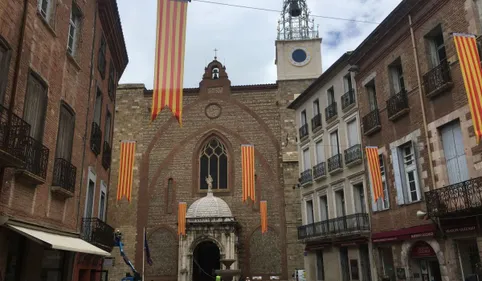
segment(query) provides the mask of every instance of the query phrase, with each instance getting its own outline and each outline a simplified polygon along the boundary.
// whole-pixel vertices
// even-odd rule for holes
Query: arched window
[[[212,79],[214,80],[219,79],[219,68],[215,67],[212,69]]]
[[[228,171],[228,155],[226,147],[220,140],[214,137],[207,142],[200,152],[200,188],[203,190],[207,190],[208,186],[205,179],[210,174],[213,180],[212,185],[213,190],[220,189],[227,189]]]

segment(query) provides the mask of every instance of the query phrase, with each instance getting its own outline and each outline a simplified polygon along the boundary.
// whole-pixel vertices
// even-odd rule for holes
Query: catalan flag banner
[[[178,235],[186,235],[186,216],[187,206],[186,202],[181,202],[179,203],[178,212]]]
[[[267,232],[268,230],[267,211],[267,201],[263,200],[264,201],[260,201],[260,206],[261,224],[261,231],[263,234]]]
[[[117,190],[117,201],[121,200],[122,198],[126,197],[129,202],[131,201],[132,188],[133,176],[133,170],[135,158],[136,142],[134,141],[121,141],[120,153],[119,170]]]
[[[459,60],[465,87],[468,98],[477,144],[479,144],[482,136],[482,70],[480,60],[480,55],[477,48],[476,37],[473,35],[454,33],[455,44]]]
[[[183,78],[184,76],[184,66],[185,44],[187,16],[187,8],[189,0],[158,0],[157,15],[156,44],[155,67],[155,74],[153,88],[153,100],[151,116],[153,122],[166,105],[167,105],[182,127]]]
[[[384,199],[383,184],[381,174],[381,170],[378,151],[378,147],[369,146],[371,147],[366,147],[366,154],[368,166],[370,181],[372,186],[374,197],[375,203],[380,197]]]
[[[254,156],[254,145],[241,145],[242,175],[242,199],[244,203],[249,197],[254,203],[255,199],[255,170],[254,163],[255,165]]]

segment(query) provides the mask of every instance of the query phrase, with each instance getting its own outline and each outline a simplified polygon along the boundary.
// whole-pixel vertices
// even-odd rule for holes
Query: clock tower
[[[278,27],[278,36],[275,44],[276,50],[277,80],[289,80],[312,79],[319,77],[322,72],[321,47],[321,39],[319,35],[319,31],[314,29],[314,21],[311,17],[305,0],[284,0],[282,15]]]

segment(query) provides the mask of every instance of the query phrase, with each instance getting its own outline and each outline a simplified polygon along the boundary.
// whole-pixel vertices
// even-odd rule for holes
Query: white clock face
[[[290,61],[293,65],[298,66],[303,66],[309,63],[311,57],[309,53],[306,49],[307,48],[300,47],[296,47],[294,48],[293,48],[290,54]]]

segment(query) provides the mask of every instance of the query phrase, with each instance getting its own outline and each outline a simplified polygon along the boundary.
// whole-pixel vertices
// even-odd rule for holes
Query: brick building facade
[[[452,33],[480,34],[479,1],[463,0],[423,1],[407,0],[401,3],[354,52],[350,61],[357,70],[356,78],[360,115],[362,119],[363,146],[379,146],[385,199],[376,203],[371,199],[372,210],[371,215],[373,251],[376,268],[375,280],[469,280],[479,273],[481,244],[476,214],[466,210],[472,207],[481,207],[480,192],[477,188],[482,171],[480,167],[481,149],[476,144],[467,99]],[[469,203],[468,196],[480,201]]]
[[[128,61],[116,0],[82,1],[56,1],[34,0],[17,1],[1,0],[0,5],[0,123],[3,129],[0,135],[0,163],[1,167],[0,210],[0,280],[66,280],[99,280],[103,255],[108,255],[113,245],[112,236],[113,229],[106,224],[107,187],[110,179],[110,148],[114,110],[116,85]],[[100,228],[106,229],[107,240],[98,236]],[[102,103],[96,101],[97,96],[102,97]]]

